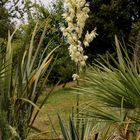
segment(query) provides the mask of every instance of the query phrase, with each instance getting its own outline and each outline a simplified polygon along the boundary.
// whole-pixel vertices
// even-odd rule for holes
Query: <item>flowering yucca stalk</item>
[[[79,78],[79,71],[86,65],[86,61],[88,57],[87,55],[84,55],[84,51],[83,48],[89,46],[89,44],[93,39],[96,35],[96,27],[90,34],[87,30],[87,32],[84,39],[82,39],[84,26],[87,19],[89,17],[88,14],[90,10],[89,9],[89,4],[84,0],[66,0],[66,5],[67,3],[68,10],[62,15],[65,20],[66,20],[67,24],[66,28],[65,26],[61,27],[61,31],[62,31],[64,36],[65,36],[69,44],[69,53],[71,58],[76,64],[78,68],[78,69],[76,73],[77,74],[73,74],[73,79],[76,80]]]

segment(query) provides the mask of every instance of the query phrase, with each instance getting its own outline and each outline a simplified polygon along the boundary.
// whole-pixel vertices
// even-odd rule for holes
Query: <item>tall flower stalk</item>
[[[84,54],[84,48],[89,46],[89,43],[95,38],[97,34],[96,33],[96,27],[90,34],[87,30],[87,32],[83,40],[83,30],[85,26],[85,23],[88,17],[89,17],[88,14],[90,10],[89,9],[89,4],[84,0],[66,0],[67,10],[63,15],[62,15],[65,20],[67,25],[62,27],[61,28],[61,32],[62,30],[63,34],[66,38],[69,44],[69,52],[71,59],[72,60],[76,63],[76,67],[78,67],[76,71],[76,74],[73,74],[73,79],[76,80],[79,78],[79,73],[83,66],[84,67],[86,65],[86,61],[88,57],[88,56]]]
[[[90,10],[89,9],[89,4],[85,1],[87,0],[66,0],[67,9],[65,13],[62,15],[66,22],[66,26],[62,26],[61,29],[65,38],[66,38],[69,44],[69,48],[68,48],[71,59],[71,60],[75,62],[76,66],[76,73],[72,75],[73,79],[73,80],[77,80],[77,86],[79,83],[78,81],[80,73],[82,69],[82,68],[86,66],[86,61],[88,57],[88,56],[84,54],[84,48],[89,46],[89,44],[96,36],[96,28],[92,31],[89,34],[88,30],[84,37],[83,31],[85,26],[86,21],[88,18],[89,17],[88,14]],[[79,95],[77,95],[77,107],[79,106]],[[78,114],[79,110],[77,109],[77,116]]]

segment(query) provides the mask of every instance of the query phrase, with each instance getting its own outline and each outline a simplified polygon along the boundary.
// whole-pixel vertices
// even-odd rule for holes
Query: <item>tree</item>
[[[1,0],[0,3],[0,38],[7,38],[7,34],[8,30],[13,30],[14,26],[14,21],[13,19],[23,20],[25,13],[27,13],[28,19],[31,17],[31,8],[33,7],[33,3],[31,1],[27,0],[26,1],[22,0]]]
[[[91,62],[96,54],[101,54],[108,50],[111,52],[114,52],[113,41],[114,43],[114,35],[116,34],[119,38],[123,38],[127,44],[129,40],[129,35],[132,29],[133,29],[133,25],[139,21],[140,19],[140,8],[139,10],[140,1],[138,0],[116,0],[87,0],[90,4],[90,8],[91,12],[90,13],[90,17],[88,21],[87,22],[87,26],[88,30],[92,30],[95,26],[97,27],[97,31],[98,35],[96,39],[95,39],[93,43],[91,43],[91,47],[87,50],[86,50],[88,54],[89,52],[90,62]]]
[[[8,10],[4,7],[0,7],[0,38],[7,38],[7,36],[8,30],[12,30],[13,28],[13,26],[10,20],[10,15],[9,17]]]
[[[24,35],[25,36],[29,36],[33,29],[33,28],[37,21],[38,22],[40,23],[40,29],[36,35],[34,43],[37,44],[41,35],[42,34],[44,25],[47,24],[47,32],[45,33],[45,37],[41,46],[41,49],[38,58],[39,58],[38,61],[39,61],[44,49],[49,42],[49,47],[47,50],[46,54],[54,48],[54,47],[59,46],[60,46],[58,50],[55,52],[55,56],[57,56],[54,66],[50,75],[49,76],[49,83],[52,84],[56,83],[61,80],[61,83],[65,83],[71,80],[74,69],[73,63],[70,59],[68,52],[68,50],[67,43],[63,37],[62,33],[60,30],[60,28],[62,24],[64,21],[62,18],[62,14],[64,10],[63,1],[64,0],[59,0],[55,2],[54,2],[52,6],[52,9],[46,9],[43,5],[35,4],[34,5],[34,9],[35,9],[32,13],[32,17],[29,21],[28,19],[28,23],[23,25],[22,28],[22,35],[24,39]],[[27,45],[30,40],[26,40]],[[46,18],[48,22],[46,24]],[[24,40],[23,39],[19,39],[22,40]],[[70,62],[68,63],[65,62]]]

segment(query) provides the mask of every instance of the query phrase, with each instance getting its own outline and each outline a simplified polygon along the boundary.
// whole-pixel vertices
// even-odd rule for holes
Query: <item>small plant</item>
[[[76,120],[73,116],[69,118],[69,126],[68,130],[66,126],[65,126],[61,116],[58,113],[59,122],[61,129],[62,134],[64,138],[64,140],[87,140],[92,139],[92,133],[93,123],[90,123],[92,122],[85,119],[81,119],[79,122],[78,120],[79,126],[79,130],[77,130],[76,124],[77,124]]]

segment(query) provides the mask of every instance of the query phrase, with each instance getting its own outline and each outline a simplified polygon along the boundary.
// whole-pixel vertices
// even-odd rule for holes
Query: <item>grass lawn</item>
[[[60,87],[51,94],[48,100],[40,112],[37,118],[36,119],[34,126],[42,131],[43,131],[43,133],[33,132],[31,136],[34,139],[44,139],[44,140],[48,138],[52,138],[60,136],[60,132],[59,125],[58,121],[57,114],[58,113],[62,116],[66,123],[68,119],[73,107],[76,107],[76,94],[68,87],[72,85],[68,85],[64,88]],[[80,103],[82,103],[82,104],[87,101],[87,98],[80,96]],[[58,135],[55,134],[52,128],[52,123],[54,127]],[[44,96],[42,96],[40,100],[42,100]],[[50,120],[51,118],[51,122]]]

